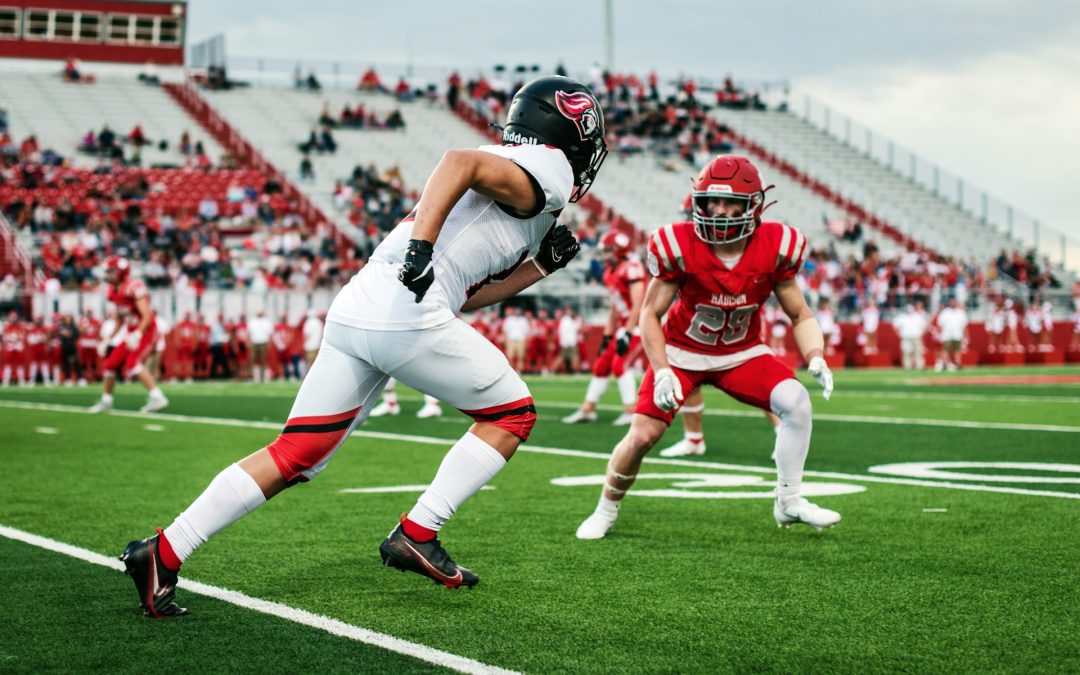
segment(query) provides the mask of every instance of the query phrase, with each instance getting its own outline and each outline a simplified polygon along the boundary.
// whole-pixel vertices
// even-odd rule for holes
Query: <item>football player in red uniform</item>
[[[708,163],[695,182],[693,221],[663,226],[650,236],[648,266],[652,279],[647,290],[640,325],[649,367],[644,377],[630,430],[613,451],[599,505],[576,531],[579,539],[600,539],[613,527],[623,498],[633,484],[644,456],[664,434],[687,393],[701,384],[711,384],[740,401],[775,413],[782,420],[775,445],[778,479],[773,513],[778,526],[805,523],[819,530],[839,523],[840,514],[814,505],[801,496],[801,482],[811,434],[811,406],[809,394],[790,369],[762,341],[759,310],[773,292],[794,326],[795,341],[828,400],[833,388],[832,376],[823,358],[824,337],[795,280],[807,247],[804,235],[790,226],[760,220],[767,205],[760,175],[749,159],[725,154]]]
[[[157,411],[167,406],[168,401],[145,366],[145,361],[155,349],[157,341],[157,330],[154,312],[151,308],[149,290],[143,281],[130,276],[131,264],[128,259],[118,256],[110,256],[105,262],[109,301],[116,305],[123,320],[118,318],[110,340],[122,329],[126,330],[126,340],[111,351],[104,364],[102,399],[90,408],[91,413],[107,412],[112,409],[117,370],[122,367],[127,377],[137,377],[149,392],[148,402],[139,410],[143,412]]]
[[[19,318],[17,313],[13,311],[9,313],[8,319],[3,326],[3,366],[2,385],[6,386],[10,383],[11,375],[14,370],[18,384],[23,386],[26,382],[24,364],[26,345],[26,328]]]
[[[614,375],[624,409],[624,413],[614,420],[615,425],[630,424],[633,415],[636,391],[633,373],[627,370],[627,366],[640,352],[640,341],[638,335],[638,322],[645,293],[645,270],[640,260],[631,254],[631,239],[625,232],[608,231],[601,237],[600,246],[605,266],[604,283],[612,299],[608,322],[602,340],[599,354],[593,366],[593,376],[588,386],[583,406],[561,421],[568,424],[596,421],[596,407],[608,386],[610,377]]]
[[[87,309],[78,321],[78,356],[81,369],[82,377],[79,381],[80,386],[86,385],[87,380],[96,380],[99,369],[99,359],[97,350],[101,337],[101,322],[96,319],[92,310]]]
[[[44,318],[38,315],[26,330],[26,358],[29,365],[29,381],[31,385],[36,384],[38,369],[41,370],[43,384],[47,386],[51,385],[50,378],[50,369],[47,354],[47,343],[49,335],[48,327],[44,323]]]

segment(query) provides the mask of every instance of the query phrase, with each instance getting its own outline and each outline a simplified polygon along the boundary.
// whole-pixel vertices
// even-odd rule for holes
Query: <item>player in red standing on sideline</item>
[[[50,386],[50,371],[47,354],[48,329],[44,322],[44,318],[38,315],[26,329],[26,360],[29,366],[29,383],[32,385],[36,384],[37,374],[40,369],[44,386]]]
[[[824,360],[824,337],[795,279],[807,247],[804,235],[790,226],[760,220],[767,205],[760,175],[749,159],[725,154],[711,161],[695,180],[693,221],[663,226],[650,236],[647,266],[651,275],[640,323],[644,346],[650,364],[643,381],[630,431],[613,450],[597,509],[577,528],[578,539],[602,539],[615,524],[623,498],[633,485],[644,456],[664,434],[688,391],[708,383],[745,403],[773,412],[781,421],[775,444],[778,479],[773,514],[780,527],[802,522],[820,530],[838,523],[841,515],[813,504],[801,496],[802,475],[811,437],[812,412],[809,394],[788,366],[762,342],[759,310],[773,292],[794,325],[795,341],[828,400],[833,388],[832,376]]]
[[[83,378],[78,382],[80,386],[86,385],[88,380],[96,382],[99,376],[99,359],[97,350],[101,337],[101,323],[90,309],[86,309],[79,319],[77,326],[79,334],[78,343],[78,357]]]
[[[270,368],[275,378],[288,380],[293,373],[299,379],[299,374],[294,372],[293,366],[290,360],[289,348],[294,339],[294,328],[288,323],[288,314],[282,313],[274,326],[269,345],[269,357]]]
[[[230,349],[237,366],[235,374],[236,378],[244,380],[250,377],[251,357],[252,344],[250,336],[246,314],[241,314],[238,319],[229,326],[230,342]]]
[[[16,311],[11,311],[3,327],[3,366],[2,385],[7,387],[14,371],[18,384],[26,385],[26,375],[24,365],[26,349],[26,327],[20,320]]]
[[[155,349],[157,341],[155,314],[151,307],[149,290],[142,280],[130,276],[132,263],[126,258],[114,255],[106,259],[105,264],[108,289],[108,300],[118,308],[118,316],[113,333],[105,339],[110,340],[122,329],[126,330],[126,339],[110,353],[104,362],[103,391],[101,399],[88,410],[95,413],[107,412],[112,409],[117,370],[121,369],[129,377],[137,377],[148,391],[148,401],[139,412],[151,412],[160,410],[168,405],[168,401],[145,365],[145,361]]]
[[[449,450],[429,486],[378,547],[383,565],[422,575],[448,588],[472,587],[480,580],[474,572],[455,563],[437,537],[442,527],[465,501],[496,476],[531,432],[537,414],[527,385],[494,346],[455,315],[499,303],[567,265],[580,250],[571,230],[555,221],[564,207],[586,194],[607,154],[602,109],[585,86],[566,77],[540,77],[519,88],[507,110],[501,145],[447,151],[428,179],[416,209],[391,231],[332,302],[317,357],[304,379],[282,433],[268,445],[221,471],[204,491],[169,527],[148,538],[130,542],[121,557],[135,584],[145,615],[157,617],[184,614],[174,600],[177,574],[183,561],[216,533],[292,485],[317,477],[358,424],[363,423],[389,376],[457,408],[476,421]]]
[[[196,339],[194,355],[194,375],[196,379],[207,379],[209,375],[210,357],[210,345],[211,327],[202,314],[197,314],[195,319],[196,335]]]
[[[60,314],[53,314],[54,323],[50,324],[46,326],[46,341],[45,346],[47,370],[51,370],[51,382],[56,385],[60,384],[62,377],[61,365],[62,361],[61,348],[61,343],[59,331],[61,318]],[[68,380],[69,386],[74,381]]]
[[[629,234],[610,230],[601,237],[600,246],[605,266],[604,282],[612,301],[598,356],[593,366],[593,376],[588,386],[584,402],[579,409],[561,421],[568,424],[597,421],[596,407],[608,386],[611,375],[615,377],[624,412],[614,420],[613,425],[631,424],[636,394],[634,375],[626,368],[639,353],[638,321],[644,296],[645,282],[645,269],[640,260],[631,254],[632,244]]]
[[[193,381],[194,373],[195,353],[197,345],[197,325],[194,320],[191,312],[186,312],[181,320],[172,328],[175,341],[177,365],[176,369],[177,377],[185,380],[189,383]]]

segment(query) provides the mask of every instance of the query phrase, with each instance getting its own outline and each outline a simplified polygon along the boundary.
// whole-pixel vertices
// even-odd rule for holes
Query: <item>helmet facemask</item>
[[[607,147],[603,136],[598,136],[592,139],[593,147],[591,151],[587,156],[583,153],[572,158],[568,158],[575,173],[574,188],[569,198],[569,203],[575,203],[587,193],[608,153]]]
[[[754,231],[760,221],[761,213],[764,209],[764,191],[747,194],[741,194],[709,190],[709,191],[693,191],[693,202],[692,217],[698,237],[709,244],[730,244],[749,237]],[[744,209],[741,215],[732,217],[708,215],[708,203],[713,197],[743,203]]]

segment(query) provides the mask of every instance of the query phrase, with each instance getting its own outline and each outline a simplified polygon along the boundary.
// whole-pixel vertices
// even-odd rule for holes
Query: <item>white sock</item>
[[[149,391],[149,397],[153,399],[160,399],[164,398],[164,394],[157,385],[154,388]]]
[[[684,437],[687,442],[694,444],[698,444],[703,443],[704,438],[702,432],[696,432],[684,431]]]
[[[595,376],[590,380],[585,397],[585,402],[594,404],[598,402],[608,388],[609,380],[607,377],[599,377]]]
[[[424,394],[424,406],[440,406],[439,400],[432,396]]]
[[[637,389],[633,372],[627,371],[617,378],[616,382],[621,401],[624,406],[634,404],[637,399]]]
[[[101,402],[107,405],[112,405],[113,401],[113,397],[111,394],[107,394],[103,393],[101,397]]]
[[[804,386],[794,379],[786,379],[776,386],[770,394],[770,408],[781,420],[775,443],[775,459],[778,471],[777,488],[777,495],[783,503],[799,497],[805,462],[808,452],[812,428],[812,410],[809,395]]]
[[[466,433],[448,452],[429,488],[424,492],[408,515],[410,520],[426,528],[437,531],[450,519],[459,506],[491,480],[506,465],[506,459],[487,443],[472,433]]]
[[[608,515],[616,516],[621,505],[621,501],[610,500],[602,494],[601,495],[596,511]]]
[[[3,368],[2,383],[5,387],[10,383],[11,370],[11,366],[6,366]]]
[[[202,494],[164,530],[164,534],[180,561],[184,561],[201,545],[219,531],[265,503],[265,497],[255,480],[240,467],[234,463],[218,474]]]

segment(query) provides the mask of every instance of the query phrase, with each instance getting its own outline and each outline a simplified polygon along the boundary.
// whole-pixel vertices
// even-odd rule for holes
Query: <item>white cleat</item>
[[[704,455],[706,451],[706,446],[703,441],[695,443],[684,438],[675,444],[660,451],[659,456],[669,458],[689,456],[697,456]]]
[[[567,417],[562,418],[562,423],[566,424],[587,423],[595,422],[597,419],[597,415],[595,411],[587,412],[581,409],[579,409]]]
[[[96,414],[108,412],[112,410],[112,404],[101,400],[100,400],[88,409],[88,413]]]
[[[612,426],[626,426],[632,424],[633,414],[635,413],[629,412],[624,412],[612,422]]]
[[[396,415],[400,414],[400,404],[383,401],[369,412],[369,417],[378,417],[390,415]]]
[[[580,540],[595,540],[603,538],[613,527],[618,515],[618,510],[611,513],[606,513],[596,509],[579,527],[576,533],[576,538]]]
[[[169,402],[165,396],[158,397],[150,397],[145,405],[140,408],[140,413],[149,413],[161,410],[168,406]]]
[[[436,404],[425,404],[417,413],[416,417],[423,419],[427,418],[438,417],[442,415],[442,411],[440,406]]]
[[[801,523],[809,525],[818,531],[836,525],[841,519],[840,514],[834,511],[822,508],[801,497],[782,505],[779,499],[774,500],[774,517],[779,527],[789,527],[793,524]]]

